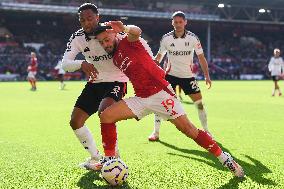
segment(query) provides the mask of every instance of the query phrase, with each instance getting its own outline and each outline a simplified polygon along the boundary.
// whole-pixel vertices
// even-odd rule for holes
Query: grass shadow
[[[244,155],[251,163],[238,159],[235,156],[234,158],[243,168],[245,172],[246,176],[246,178],[250,178],[253,182],[264,185],[269,186],[277,186],[277,184],[272,180],[268,179],[264,177],[264,174],[271,173],[273,172],[262,163],[258,160],[247,155]],[[171,153],[167,153],[171,155],[176,155],[181,157],[193,159],[202,163],[206,163],[208,165],[216,168],[220,170],[226,170],[214,156],[205,151],[193,150],[186,149],[180,148],[171,144],[167,143],[163,141],[159,140],[158,142],[163,145],[170,148],[186,154],[197,156],[198,157],[193,157],[191,156]],[[231,179],[230,178],[229,182],[218,188],[221,189],[228,189],[226,188],[234,189],[239,188],[239,183],[245,180],[246,179],[240,179],[235,177]],[[218,143],[221,148],[225,151],[230,153],[230,151],[219,143]],[[206,160],[203,159],[206,158]]]
[[[77,182],[77,186],[81,188],[82,189],[108,189],[112,188],[117,189],[131,189],[131,188],[126,181],[122,186],[113,187],[107,184],[100,175],[100,172],[90,171],[86,173],[80,178],[81,179]],[[104,185],[97,185],[95,182],[96,180],[101,181],[105,183]]]

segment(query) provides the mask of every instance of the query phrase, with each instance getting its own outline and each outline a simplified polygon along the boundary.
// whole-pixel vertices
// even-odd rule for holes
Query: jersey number
[[[171,115],[172,116],[176,115],[178,113],[172,109],[174,109],[174,104],[175,104],[173,100],[172,99],[168,99],[164,101],[163,100],[161,104],[163,105],[167,112],[169,112]]]
[[[192,89],[196,91],[200,90],[199,89],[197,82],[198,81],[191,81],[190,84]]]

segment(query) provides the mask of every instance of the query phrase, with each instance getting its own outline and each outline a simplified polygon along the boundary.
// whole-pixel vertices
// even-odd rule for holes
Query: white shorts
[[[27,78],[30,79],[35,79],[35,77],[37,73],[38,72],[33,71],[29,71],[28,74]]]
[[[145,98],[138,97],[136,96],[124,99],[123,99],[127,105],[131,110],[138,118],[139,119],[141,119],[147,115],[153,113],[155,113],[165,120],[169,120],[174,119],[183,115],[185,115],[185,112],[182,106],[180,101],[174,96],[170,95],[170,94],[163,90],[161,90],[161,91],[149,97]],[[169,84],[168,88],[175,94],[171,86]]]

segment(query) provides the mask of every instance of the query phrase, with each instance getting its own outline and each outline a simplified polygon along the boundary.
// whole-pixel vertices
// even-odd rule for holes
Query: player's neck
[[[176,31],[175,29],[174,33],[175,31],[175,36],[179,38],[183,36],[184,36],[185,30],[180,31]]]

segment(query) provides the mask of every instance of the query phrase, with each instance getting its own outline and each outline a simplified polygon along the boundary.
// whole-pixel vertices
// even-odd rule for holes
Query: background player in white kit
[[[168,68],[166,78],[167,82],[168,80],[174,89],[178,85],[183,89],[184,93],[190,97],[196,106],[198,111],[199,118],[201,122],[203,129],[209,133],[207,122],[207,115],[204,106],[202,102],[202,97],[201,92],[193,72],[193,61],[194,51],[196,52],[198,59],[205,77],[206,84],[210,89],[211,85],[211,80],[209,75],[208,66],[201,44],[197,36],[193,33],[184,29],[187,23],[187,21],[184,12],[179,11],[172,14],[172,23],[174,30],[164,35],[161,40],[159,52],[156,56],[156,61],[160,63],[163,57],[167,52],[168,60]],[[159,139],[159,134],[161,119],[158,115],[155,115],[155,124],[153,133],[147,138],[151,141],[155,141]]]
[[[85,121],[92,115],[97,112],[100,114],[105,108],[117,101],[121,100],[126,91],[126,83],[128,79],[118,68],[113,65],[112,55],[110,55],[102,48],[100,44],[91,34],[98,25],[99,20],[99,16],[97,8],[94,4],[86,3],[79,7],[78,11],[79,19],[82,28],[73,34],[67,44],[67,48],[62,59],[62,66],[65,71],[72,72],[81,69],[90,79],[85,86],[81,94],[78,98],[75,105],[71,116],[70,125],[82,145],[90,154],[91,158],[81,164],[81,167],[89,169],[93,169],[93,166],[101,157],[91,133],[85,124]],[[116,137],[116,127],[114,126],[108,128],[108,133],[114,134]],[[79,53],[83,54],[86,60],[74,60]]]
[[[272,79],[274,83],[274,88],[272,92],[272,96],[275,96],[275,93],[278,89],[278,93],[280,97],[282,94],[280,88],[278,84],[278,82],[281,77],[282,73],[284,73],[284,63],[282,57],[280,57],[280,49],[276,48],[275,50],[274,48],[274,55],[275,56],[271,57],[268,67],[268,68],[271,73]]]
[[[62,62],[60,59],[54,69],[58,71],[57,75],[58,79],[60,82],[60,89],[62,90],[64,89],[66,84],[64,83],[64,79],[65,71],[62,67]]]

